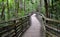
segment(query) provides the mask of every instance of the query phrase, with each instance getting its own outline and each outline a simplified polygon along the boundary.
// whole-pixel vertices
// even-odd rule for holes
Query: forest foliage
[[[47,0],[47,4],[48,6],[47,9],[48,7],[49,18],[53,19],[60,20],[60,0]],[[41,12],[45,15],[46,15],[45,8],[45,4],[46,3],[42,2],[43,0],[41,2],[41,6],[42,4],[41,8]]]
[[[60,20],[60,0],[52,0],[50,6],[49,4],[49,8],[50,18],[52,18],[58,20]]]
[[[39,0],[0,0],[0,20],[9,20],[9,19],[21,17],[33,11],[34,9],[35,11],[39,3]]]

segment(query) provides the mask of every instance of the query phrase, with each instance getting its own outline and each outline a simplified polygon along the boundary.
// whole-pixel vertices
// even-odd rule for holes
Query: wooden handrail
[[[4,36],[2,37],[9,36],[14,37],[18,37],[22,36],[22,35],[30,26],[30,15],[25,16],[20,18],[13,19],[8,21],[0,22],[0,24],[4,24],[4,26],[2,27],[0,27],[0,37]],[[5,26],[5,23],[9,24]],[[11,24],[9,23],[12,22]],[[21,21],[20,22],[20,20],[21,20]],[[24,20],[24,21],[23,22],[23,20]]]
[[[45,17],[42,13],[42,18],[46,19],[44,20],[55,22],[60,23],[60,21],[58,20],[52,19]]]
[[[47,21],[55,22],[60,24],[60,21],[58,20],[51,19],[46,17],[42,14],[42,18]],[[60,30],[50,26],[46,25],[45,26],[56,31],[60,33]]]
[[[21,18],[30,16],[31,15],[27,15],[22,17],[16,18],[14,20],[14,18],[7,21],[0,21],[0,24],[9,22],[17,20]]]
[[[26,19],[29,19],[30,15],[28,15],[18,18],[13,19],[6,21],[4,21],[0,22],[0,24],[8,23],[7,24],[10,22],[12,22],[13,23],[19,21],[17,20],[21,20],[26,17],[28,17]],[[9,25],[6,26],[10,26],[13,24]],[[3,27],[7,27],[5,26],[3,26]],[[0,28],[2,28],[1,26]],[[26,21],[27,21],[28,20],[26,20]]]
[[[47,27],[54,30],[58,32],[60,32],[60,30],[47,25],[45,26]]]

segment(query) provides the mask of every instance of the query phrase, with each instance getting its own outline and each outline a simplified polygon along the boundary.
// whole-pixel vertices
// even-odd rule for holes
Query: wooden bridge
[[[39,22],[40,21],[36,18],[36,14],[33,14],[31,17],[31,24],[30,28],[26,31],[22,37],[45,37],[43,31],[44,33],[44,28],[43,30],[41,21]]]
[[[47,37],[46,33],[47,34],[51,34],[49,35],[53,37],[60,37],[60,29],[49,24],[52,24],[52,22],[55,23],[60,23],[60,21],[55,20],[44,17],[46,16],[40,15],[33,14],[33,15],[24,16],[24,17],[11,20],[2,22],[0,22],[0,37]],[[3,26],[2,27],[2,25],[3,25]],[[53,35],[54,36],[52,36],[52,35]]]
[[[59,11],[60,7],[60,1],[58,0],[0,0],[0,37],[60,37],[60,20],[59,22],[60,18],[59,20],[60,14],[59,16],[60,9]],[[57,16],[58,16],[58,17],[57,18]],[[10,19],[11,19],[11,20],[10,21]],[[8,20],[8,21],[7,22],[7,20]]]

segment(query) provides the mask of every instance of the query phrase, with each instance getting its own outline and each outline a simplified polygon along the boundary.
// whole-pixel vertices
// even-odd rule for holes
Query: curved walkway
[[[29,29],[24,33],[22,37],[42,37],[44,36],[40,34],[42,34],[41,31],[42,33],[41,28],[41,24],[37,18],[36,19],[36,14],[33,14],[31,17],[31,25]]]

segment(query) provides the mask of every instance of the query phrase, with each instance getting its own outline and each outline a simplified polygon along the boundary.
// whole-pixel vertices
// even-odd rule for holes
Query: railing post
[[[16,34],[17,34],[16,30],[17,32],[16,27],[16,20],[14,20],[15,29],[14,27],[15,31],[15,37],[17,37]]]
[[[31,23],[30,14],[28,17],[29,21],[28,19],[29,22],[29,25],[31,25]]]
[[[21,25],[22,27],[21,32],[23,32],[23,19],[21,17]]]
[[[46,31],[45,24],[46,26],[46,21],[42,16],[42,20],[44,31],[44,37],[46,37]]]

